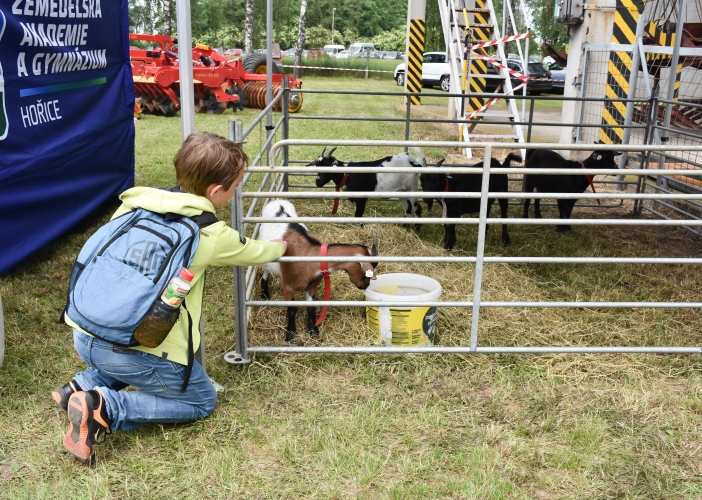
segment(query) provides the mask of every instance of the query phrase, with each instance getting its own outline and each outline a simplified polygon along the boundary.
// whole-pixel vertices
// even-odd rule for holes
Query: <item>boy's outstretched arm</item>
[[[242,236],[236,231],[224,224],[218,224],[211,226],[216,232],[216,240],[210,264],[218,266],[228,266],[235,265],[246,266],[263,264],[276,260],[286,252],[287,243],[281,240],[270,241],[256,240]]]

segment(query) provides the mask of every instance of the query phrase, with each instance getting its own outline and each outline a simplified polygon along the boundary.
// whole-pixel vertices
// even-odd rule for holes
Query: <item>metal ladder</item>
[[[483,48],[473,51],[465,49],[472,45],[488,42],[497,49],[497,54],[488,57],[504,64],[506,59],[495,12],[492,0],[438,0],[450,69],[450,93],[455,94],[474,94],[470,97],[457,96],[453,98],[452,106],[459,118],[472,117],[459,127],[459,139],[466,142],[487,141],[498,141],[507,138],[519,143],[524,143],[523,126],[513,124],[524,120],[525,101],[520,112],[514,99],[509,100],[507,110],[494,108],[480,110],[492,100],[476,94],[485,92],[487,79],[498,79],[504,94],[510,95],[514,92],[509,73],[506,69],[500,67],[497,75],[487,74],[488,62],[484,59],[489,53]],[[505,118],[512,123],[512,134],[503,134],[473,132],[476,125],[476,119],[485,118]],[[510,0],[504,0],[504,20],[506,26],[508,19],[513,33],[517,35],[515,22]],[[528,68],[528,41],[524,52],[519,41],[516,42],[523,68]],[[471,148],[464,148],[464,156],[472,158]],[[523,0],[519,0],[522,13],[525,9]],[[526,96],[526,85],[521,90]],[[526,152],[522,148],[522,156]]]

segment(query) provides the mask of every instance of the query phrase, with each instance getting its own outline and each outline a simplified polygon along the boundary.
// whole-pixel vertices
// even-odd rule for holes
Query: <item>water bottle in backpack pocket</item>
[[[141,345],[152,348],[161,344],[177,321],[180,315],[180,306],[191,287],[190,283],[195,276],[187,267],[180,270],[178,277],[173,278],[161,295],[154,303],[144,319],[134,333],[134,337]]]

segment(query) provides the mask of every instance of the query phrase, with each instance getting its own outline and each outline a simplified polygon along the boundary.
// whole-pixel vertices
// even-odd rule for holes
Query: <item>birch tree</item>
[[[173,32],[172,13],[172,0],[162,0],[163,12],[163,27],[165,35],[171,36]]]
[[[306,20],[307,0],[301,0],[298,37],[297,43],[295,48],[294,77],[298,79],[302,77],[302,70],[300,67],[302,63],[301,59],[306,37]]]
[[[254,17],[254,0],[246,0],[246,6],[245,29],[245,54],[248,56],[253,54],[253,39]]]

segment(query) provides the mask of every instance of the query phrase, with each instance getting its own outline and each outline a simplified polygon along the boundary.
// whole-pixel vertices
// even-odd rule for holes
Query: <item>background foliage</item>
[[[318,48],[331,43],[332,15],[334,15],[334,42],[346,45],[360,41],[371,41],[380,50],[404,50],[407,12],[406,0],[313,0],[308,2],[306,18],[307,34],[305,48]],[[192,33],[195,41],[219,47],[242,47],[245,17],[245,0],[191,0]],[[175,33],[175,2],[168,0],[130,0],[130,28],[131,32],[154,33]],[[567,27],[553,22],[554,4],[552,0],[526,0],[527,7],[531,12],[531,26],[533,35],[560,50],[567,44]],[[282,49],[293,47],[296,41],[299,22],[300,0],[275,0],[273,17],[275,42],[279,43]],[[427,51],[446,50],[437,1],[428,1],[426,14],[427,28],[425,47]],[[254,47],[265,47],[266,0],[254,0]],[[503,0],[494,0],[498,24],[502,24]],[[530,49],[531,55],[537,53],[539,43],[533,39]],[[521,32],[526,21],[520,20],[517,29]]]

